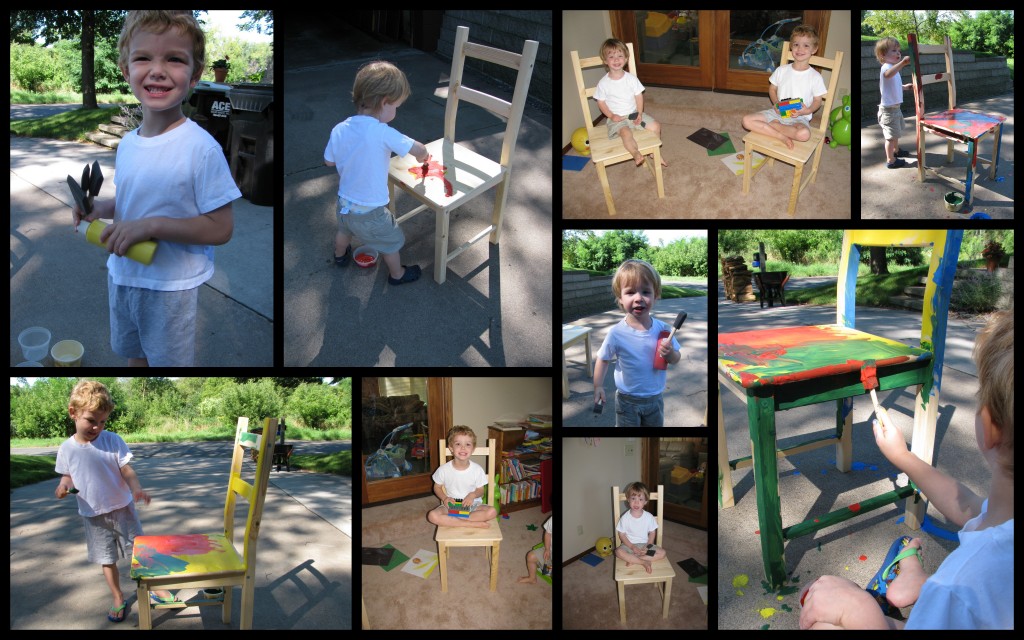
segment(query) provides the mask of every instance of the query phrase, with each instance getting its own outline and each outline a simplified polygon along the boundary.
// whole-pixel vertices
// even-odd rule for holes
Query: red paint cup
[[[659,333],[656,351],[655,350],[654,367],[656,369],[663,370],[667,369],[667,361],[659,354],[660,347],[664,339],[668,338],[670,331],[664,330]]]

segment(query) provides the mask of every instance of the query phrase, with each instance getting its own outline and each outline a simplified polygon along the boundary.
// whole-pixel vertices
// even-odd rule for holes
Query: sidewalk
[[[482,366],[551,367],[552,186],[551,113],[527,103],[513,159],[512,183],[506,201],[499,246],[482,239],[449,263],[446,283],[439,285],[433,280],[435,215],[428,210],[401,225],[407,242],[401,250],[402,264],[421,266],[420,281],[396,287],[386,283],[386,268],[335,267],[333,261],[338,173],[323,163],[323,154],[332,128],[355,112],[351,103],[351,85],[360,66],[377,57],[395,63],[406,75],[413,91],[390,126],[425,144],[442,137],[451,60],[394,43],[382,43],[336,20],[323,25],[321,18],[294,16],[280,32],[285,52],[284,169],[284,364],[288,366]],[[456,141],[493,160],[499,159],[504,123],[489,113],[463,101],[458,110]],[[493,189],[450,215],[449,252],[490,224],[496,195]],[[499,89],[467,65],[464,85],[511,98],[511,88]],[[396,197],[399,215],[414,208],[414,201],[399,191]]]
[[[257,629],[352,629],[352,598],[351,479],[332,475],[272,470],[258,543],[253,627]],[[56,478],[11,491],[11,629],[138,629],[138,608],[127,559],[118,563],[122,589],[129,603],[126,621],[116,625],[105,618],[110,596],[98,566],[87,562],[81,522],[75,499],[55,500]],[[147,534],[208,532],[222,530],[225,492],[230,461],[224,443],[131,444],[135,458],[130,463],[153,500],[149,506],[139,505],[139,516]],[[204,607],[154,612],[154,628],[172,630],[239,629],[240,592],[236,590],[231,625],[222,624],[218,607]],[[236,545],[240,545],[246,511],[242,500],[236,514]],[[55,454],[56,448],[44,450],[11,450],[11,454]],[[255,467],[246,460],[244,472],[250,479]],[[299,441],[295,444],[308,448],[318,444]],[[183,595],[187,600],[195,591],[186,588]],[[345,447],[346,443],[321,443]]]
[[[126,366],[127,360],[111,352],[106,253],[74,233],[71,221],[71,197],[65,176],[80,177],[84,165],[98,160],[105,176],[100,198],[114,198],[115,151],[98,145],[48,139],[10,138],[11,186],[11,265],[10,288],[11,318],[11,366],[24,361],[17,335],[26,327],[41,326],[51,330],[51,346],[61,339],[76,339],[85,346],[84,367]],[[215,274],[199,291],[196,346],[196,366],[269,366],[273,365],[273,207],[256,206],[241,198],[233,202],[234,232],[231,241],[215,249]],[[51,365],[49,355],[43,365]]]
[[[935,509],[929,507],[924,528],[913,532],[902,524],[903,501],[786,543],[785,563],[797,592],[782,597],[759,586],[764,578],[752,468],[731,472],[736,506],[718,510],[718,629],[798,629],[800,588],[823,574],[842,576],[862,586],[875,574],[894,539],[908,533],[922,538],[925,571],[931,574],[958,544],[955,527]],[[779,459],[779,489],[784,527],[892,490],[897,471],[877,449],[870,426],[873,409],[869,398],[855,398],[853,410],[853,470],[845,474],[835,469],[835,447],[826,447]],[[976,410],[977,373],[971,355],[979,325],[949,318],[936,432],[934,465],[981,495],[986,495],[991,477],[975,443],[974,417]],[[759,309],[757,302],[734,303],[718,297],[719,332],[730,332],[777,327],[835,323],[835,307],[791,306]],[[776,413],[779,448],[835,432],[835,403],[824,403]],[[856,309],[856,328],[911,344],[919,343],[920,313],[860,307]],[[722,398],[729,459],[736,459],[751,454],[745,406],[732,392],[724,391]],[[881,392],[877,398],[910,439],[915,399],[912,389]],[[750,582],[742,590],[732,586],[736,576],[747,576]]]

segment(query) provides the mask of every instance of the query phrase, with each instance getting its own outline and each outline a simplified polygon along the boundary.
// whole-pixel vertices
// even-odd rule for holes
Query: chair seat
[[[661,582],[675,577],[675,572],[671,562],[666,557],[652,563],[652,571],[649,575],[641,564],[628,564],[620,558],[616,557],[615,562],[615,581],[629,583]]]
[[[750,132],[743,138],[744,144],[752,143],[756,149],[776,158],[791,164],[805,164],[813,153],[824,136],[823,132],[818,129],[810,129],[811,138],[807,141],[794,141],[794,148],[789,150],[782,141],[767,135],[755,132]]]
[[[389,178],[397,182],[435,209],[442,207],[451,210],[460,206],[473,197],[499,183],[506,171],[501,165],[461,145],[442,138],[428,143],[426,148],[433,162],[438,162],[446,168],[445,179],[451,184],[452,196],[446,195],[446,186],[444,180],[430,175],[425,179],[411,174],[409,168],[420,166],[412,155],[391,157],[389,169]]]
[[[1004,116],[961,109],[953,109],[934,114],[926,114],[921,121],[921,125],[927,129],[939,133],[946,133],[961,139],[972,139],[976,140],[1004,123],[1006,118]]]
[[[135,538],[130,574],[131,579],[172,577],[241,575],[245,573],[245,564],[232,543],[223,534],[194,534],[188,535],[140,536]]]
[[[484,546],[502,541],[503,538],[497,518],[487,522],[490,526],[486,529],[482,528],[438,526],[435,537],[436,541],[452,547],[461,546]]]
[[[620,138],[608,139],[605,128],[599,128],[595,130],[598,135],[593,136],[590,140],[591,160],[596,163],[604,162],[619,157],[630,157],[623,145]],[[645,154],[660,146],[661,142],[657,135],[644,129],[638,131],[634,130],[633,133],[640,152]]]

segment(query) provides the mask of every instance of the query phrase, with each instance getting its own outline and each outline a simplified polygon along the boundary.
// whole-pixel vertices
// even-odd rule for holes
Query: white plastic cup
[[[353,251],[353,259],[358,266],[365,268],[369,268],[375,266],[378,260],[378,251],[366,245],[363,245]],[[373,261],[363,262],[359,261],[358,256],[366,255],[371,257]]]
[[[31,327],[20,332],[18,339],[26,361],[41,361],[49,351],[51,336],[50,330],[40,327]]]
[[[73,340],[63,340],[56,343],[52,348],[50,353],[56,367],[80,367],[84,353],[84,347],[80,342]]]

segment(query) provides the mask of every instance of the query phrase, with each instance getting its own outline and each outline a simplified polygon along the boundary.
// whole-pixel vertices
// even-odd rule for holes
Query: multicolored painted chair
[[[995,179],[997,170],[1002,127],[1006,119],[1003,115],[984,113],[956,108],[956,90],[953,63],[953,53],[949,36],[945,36],[943,45],[923,45],[918,43],[916,34],[911,33],[907,36],[910,49],[912,79],[914,90],[917,125],[917,150],[919,179],[923,184],[925,170],[964,189],[964,207],[971,204],[975,168],[978,162],[990,164],[989,179]],[[955,153],[968,158],[966,181],[942,175],[933,168],[926,166],[924,144],[927,131],[947,140],[946,164],[951,163]],[[949,109],[940,113],[926,114],[924,102],[924,86],[939,82],[947,83]],[[945,59],[945,72],[922,74],[921,54],[942,54]],[[989,134],[993,134],[993,151],[990,159],[978,156],[978,148],[982,139]],[[954,149],[954,142],[968,145],[966,153]]]
[[[511,180],[512,162],[538,47],[538,41],[526,40],[521,54],[514,53],[469,42],[469,27],[459,26],[456,33],[445,113],[444,137],[426,144],[432,163],[439,163],[446,171],[440,176],[441,169],[432,167],[434,173],[417,171],[421,166],[413,156],[392,157],[389,169],[390,210],[395,214],[395,191],[396,186],[420,202],[420,206],[397,218],[398,224],[429,208],[435,212],[435,237],[434,280],[441,285],[446,279],[447,263],[471,245],[489,235],[490,244],[499,244],[504,209]],[[460,100],[486,109],[506,122],[500,157],[497,163],[455,142],[455,123]],[[495,187],[497,188],[491,224],[449,254],[449,218],[454,210]],[[463,67],[467,57],[476,58],[511,68],[518,73],[511,103],[463,85]]]
[[[449,549],[456,547],[484,547],[489,557],[490,571],[490,591],[496,592],[500,546],[503,538],[498,517],[489,521],[489,529],[480,528],[437,526],[435,540],[438,545],[439,566],[443,593],[448,591],[447,566]],[[484,504],[494,505],[497,489],[495,481],[496,452],[496,439],[488,439],[486,447],[476,446],[472,456],[487,456],[487,474],[488,482]],[[439,444],[439,460],[442,465],[452,456],[445,439],[440,439]]]
[[[240,586],[242,594],[240,618],[240,629],[251,629],[253,616],[257,542],[269,475],[272,465],[277,419],[265,419],[262,434],[251,433],[248,427],[248,418],[240,417],[237,425],[224,512],[223,533],[139,536],[135,539],[130,575],[137,583],[137,601],[139,605],[139,623],[141,629],[152,629],[152,609],[179,608],[194,606],[222,605],[222,622],[230,624],[233,587]],[[223,592],[218,597],[208,597],[209,591],[188,601],[162,604],[150,604],[150,591],[183,588],[219,589]],[[233,538],[236,500],[240,497],[249,503],[241,554],[236,547]],[[242,479],[242,467],[246,448],[259,452],[252,484]]]
[[[759,330],[719,334],[719,423],[719,507],[733,507],[731,471],[752,465],[753,469],[764,570],[768,581],[777,589],[785,580],[784,542],[906,498],[906,524],[913,530],[921,527],[925,506],[912,484],[824,515],[814,515],[802,523],[782,528],[777,458],[836,444],[836,469],[848,473],[852,465],[852,399],[866,393],[861,371],[875,366],[879,391],[917,386],[911,451],[930,465],[932,461],[946,334],[946,320],[963,230],[848,230],[844,234],[839,275],[835,324]],[[908,345],[855,329],[855,292],[861,248],[872,246],[932,247],[925,292],[919,346]],[[836,401],[835,436],[799,443],[782,450],[777,448],[775,412],[828,401]],[[721,398],[722,384],[746,404],[752,456],[729,461]]]
[[[624,624],[627,619],[626,613],[625,588],[626,584],[637,584],[656,583],[663,599],[663,618],[667,619],[670,606],[672,584],[675,574],[671,561],[666,557],[652,563],[652,572],[648,573],[642,564],[628,564],[620,558],[615,557],[614,578],[616,582],[619,606],[620,620]],[[664,519],[664,486],[659,484],[657,492],[651,492],[649,500],[657,502],[657,512],[655,516],[658,524],[655,543],[659,547],[663,546]],[[616,528],[620,519],[622,502],[628,502],[628,497],[620,490],[619,486],[614,486],[612,490],[613,508],[613,528],[616,538],[616,548],[621,542]]]

